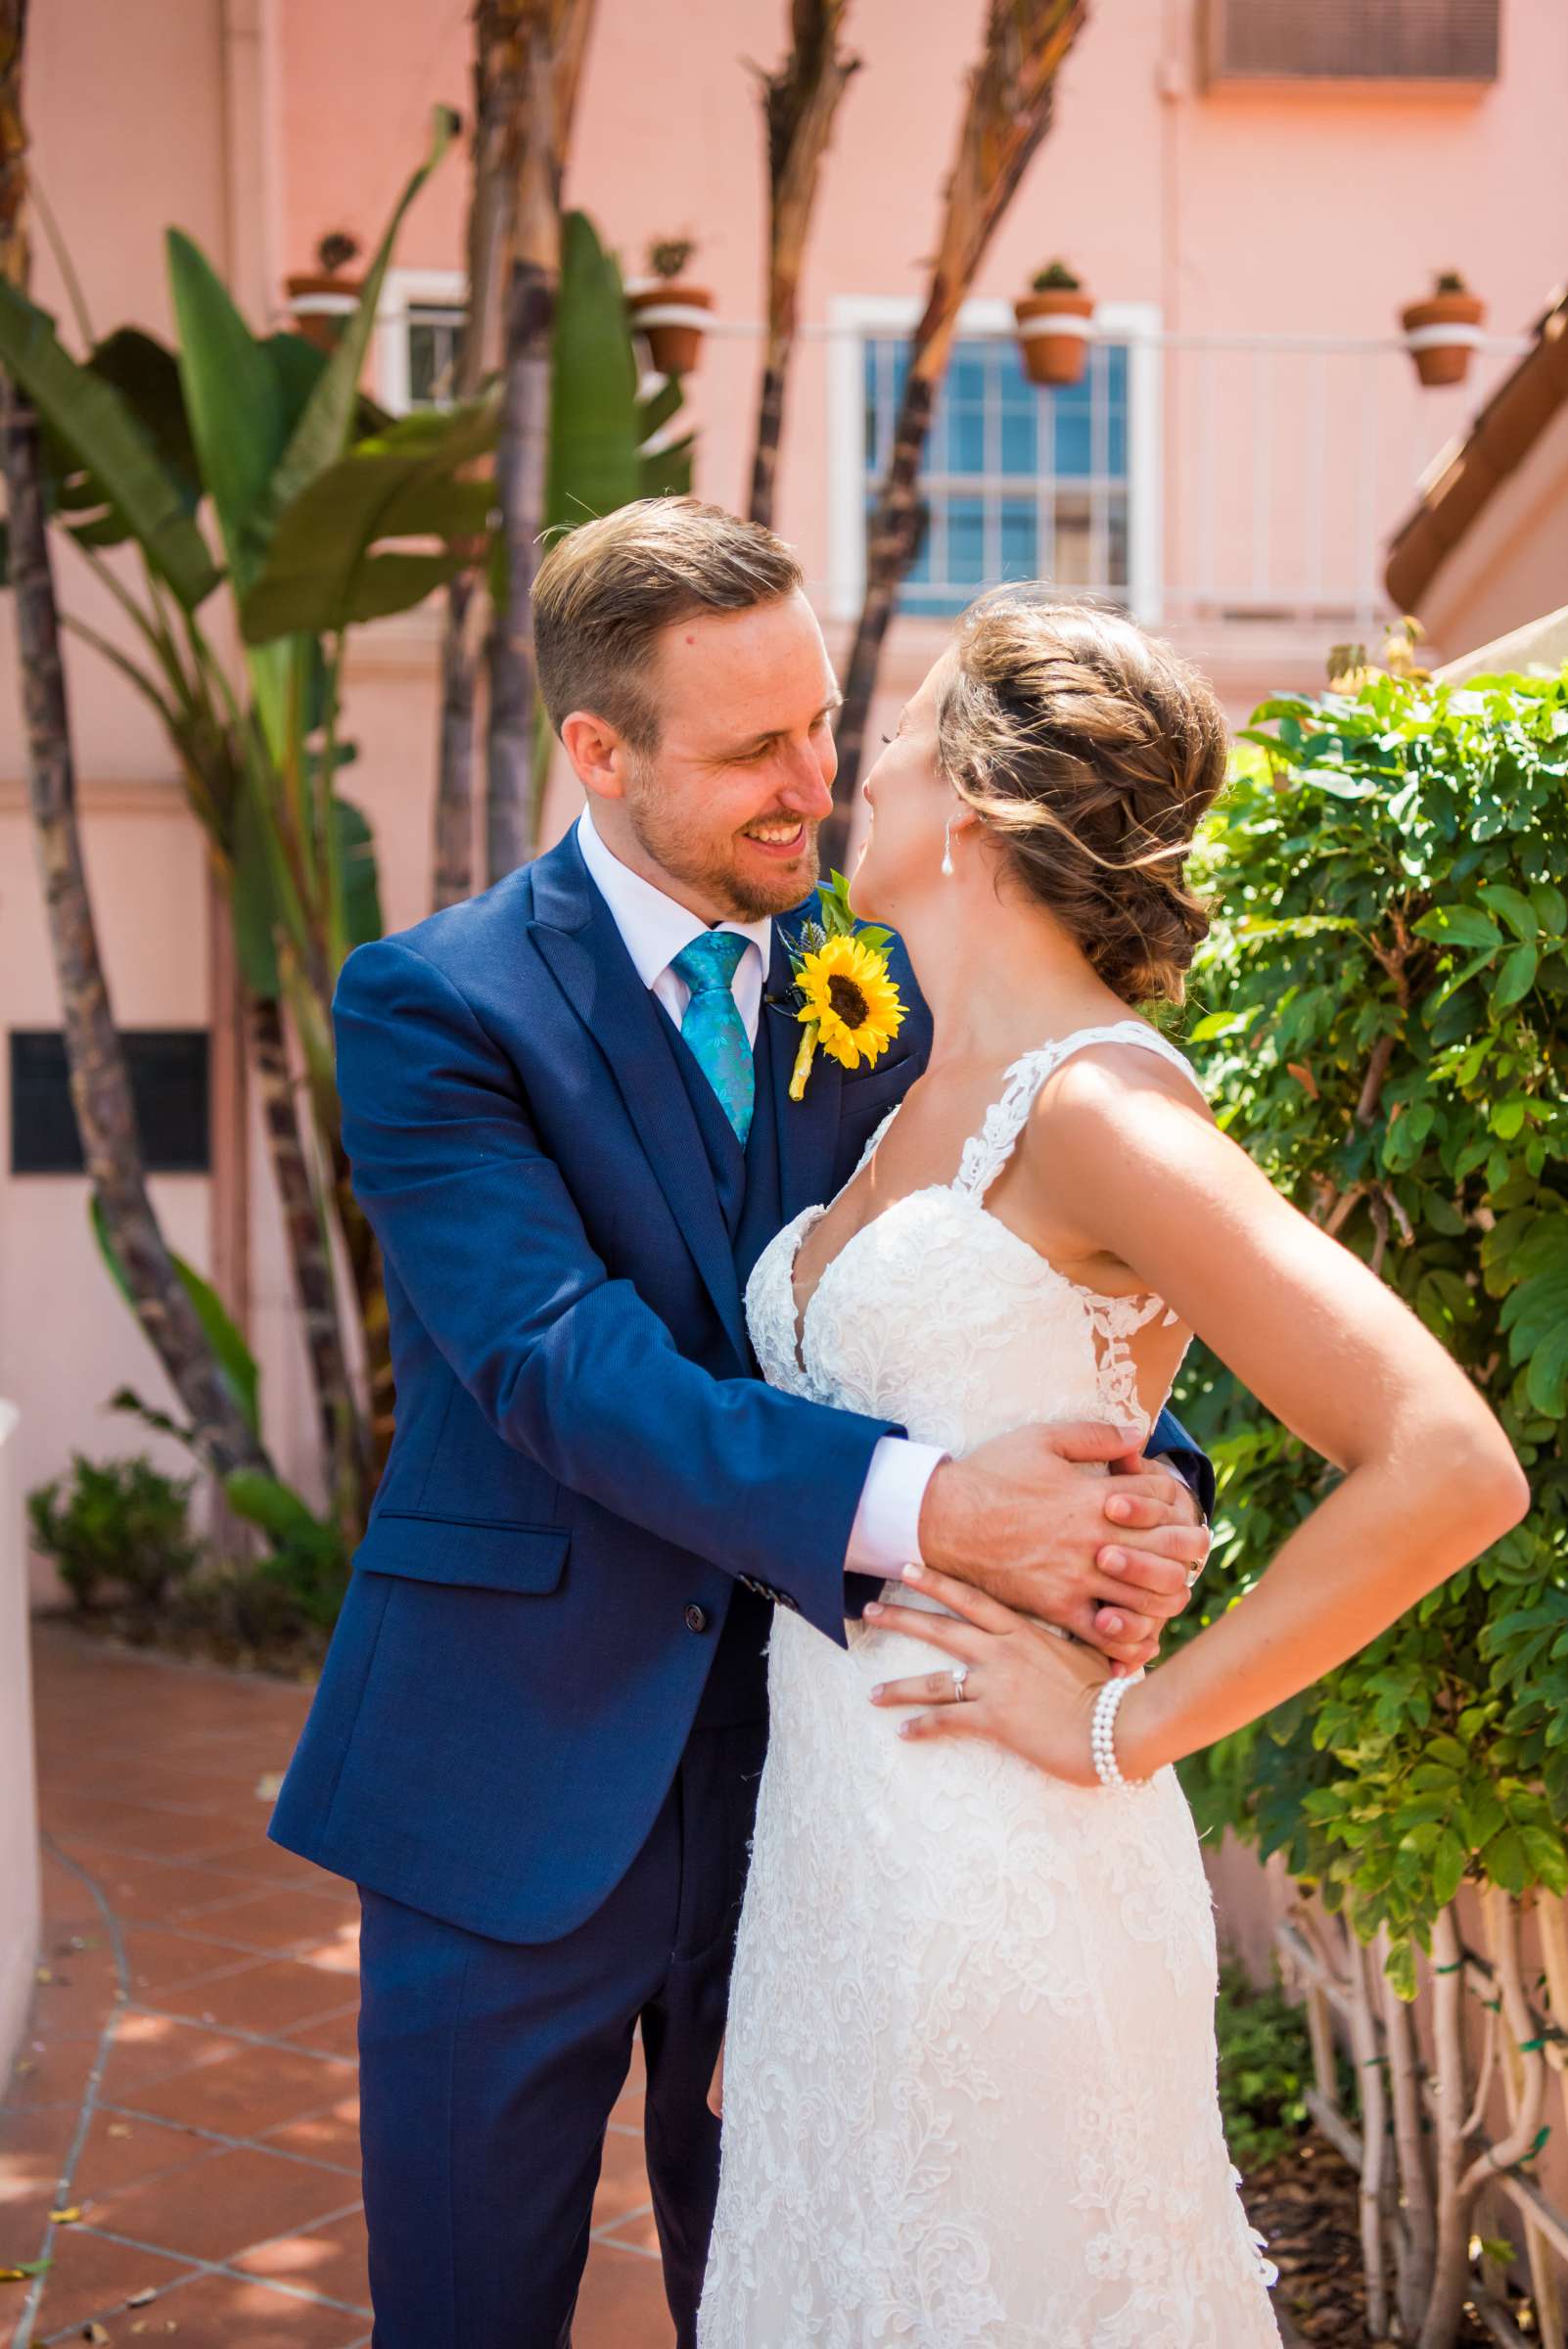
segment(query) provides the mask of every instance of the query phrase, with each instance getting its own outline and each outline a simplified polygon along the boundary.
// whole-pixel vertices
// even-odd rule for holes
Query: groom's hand
[[[1066,1629],[1128,1668],[1146,1663],[1155,1651],[1163,1626],[1188,1603],[1189,1574],[1206,1560],[1209,1538],[1194,1498],[1177,1477],[1140,1456],[1141,1432],[1088,1422],[1018,1429],[939,1466],[928,1485],[918,1528],[924,1561],[990,1592],[1004,1603]],[[1114,1475],[1085,1475],[1087,1463],[1106,1463]]]

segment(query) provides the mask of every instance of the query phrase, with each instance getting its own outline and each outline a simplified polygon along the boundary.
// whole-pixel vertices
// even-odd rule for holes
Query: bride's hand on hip
[[[977,1736],[1007,1748],[1053,1776],[1085,1787],[1098,1783],[1091,1756],[1091,1717],[1094,1699],[1113,1668],[1098,1651],[1053,1635],[987,1593],[932,1568],[906,1567],[904,1580],[954,1612],[950,1616],[886,1602],[868,1604],[864,1618],[879,1631],[901,1634],[942,1651],[953,1661],[946,1669],[880,1684],[871,1691],[871,1701],[882,1708],[920,1707],[899,1723],[899,1734],[912,1740]]]

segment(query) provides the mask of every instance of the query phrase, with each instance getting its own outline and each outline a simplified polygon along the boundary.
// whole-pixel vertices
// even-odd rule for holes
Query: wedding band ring
[[[967,1700],[966,1684],[971,1667],[966,1663],[954,1670],[951,1676],[953,1696],[953,1701],[958,1704]]]

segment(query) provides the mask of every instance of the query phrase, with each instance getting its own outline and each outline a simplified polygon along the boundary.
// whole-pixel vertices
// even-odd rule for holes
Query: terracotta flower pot
[[[1083,289],[1053,288],[1022,297],[1013,303],[1021,353],[1029,380],[1043,386],[1070,386],[1080,381],[1085,369],[1095,304],[1093,296]]]
[[[627,301],[633,327],[647,339],[652,366],[665,376],[689,374],[697,364],[706,323],[705,314],[714,308],[713,292],[684,282],[658,281],[628,291]]]
[[[338,274],[317,273],[293,274],[286,279],[286,294],[297,331],[305,339],[330,351],[341,338],[346,320],[355,311],[363,281],[346,279]]]
[[[1422,386],[1453,385],[1463,381],[1469,369],[1486,309],[1481,299],[1466,291],[1436,294],[1404,309],[1402,317],[1407,343]]]

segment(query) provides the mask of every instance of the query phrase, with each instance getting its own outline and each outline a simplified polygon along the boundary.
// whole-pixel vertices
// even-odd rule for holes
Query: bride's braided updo
[[[1184,878],[1194,831],[1225,781],[1228,736],[1215,692],[1194,668],[1117,612],[1034,584],[995,589],[964,615],[938,712],[939,758],[954,790],[1000,841],[1011,871],[1070,933],[1101,979],[1129,1003],[1184,998],[1184,973],[1209,925],[1208,911]]]

